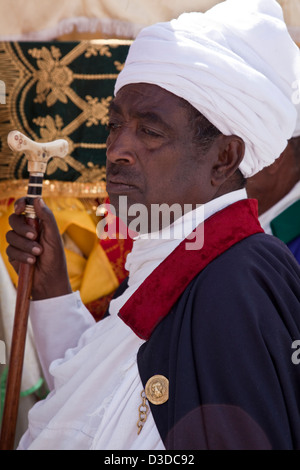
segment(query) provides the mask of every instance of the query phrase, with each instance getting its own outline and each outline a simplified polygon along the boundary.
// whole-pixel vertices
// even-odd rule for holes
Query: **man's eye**
[[[155,131],[154,131],[151,129],[147,128],[143,128],[143,132],[148,135],[152,137],[161,137],[161,135]]]
[[[120,124],[116,122],[109,122],[107,126],[107,128],[110,132],[111,131],[118,129],[120,126]]]

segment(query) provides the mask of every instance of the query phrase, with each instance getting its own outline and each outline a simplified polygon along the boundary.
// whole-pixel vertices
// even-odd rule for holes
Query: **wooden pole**
[[[34,265],[22,263],[20,265],[12,339],[4,407],[2,421],[0,444],[0,450],[13,450],[14,446],[15,436],[18,414],[24,357],[28,320],[29,305],[31,294],[34,272]],[[47,143],[36,143],[17,131],[11,131],[8,136],[8,144],[12,150],[23,151],[28,159],[28,169],[30,176],[29,180],[25,214],[27,223],[38,230],[38,220],[35,213],[33,204],[34,198],[42,196],[42,185],[47,163],[51,157],[58,157],[62,158],[68,153],[68,142],[62,139]]]
[[[19,281],[16,302],[11,351],[9,370],[7,380],[7,385],[5,395],[5,401],[2,419],[2,425],[0,445],[0,450],[8,450],[13,449],[14,445],[19,403],[23,365],[23,360],[25,348],[28,318],[29,302],[31,290],[34,271],[34,265],[21,264],[19,272]]]

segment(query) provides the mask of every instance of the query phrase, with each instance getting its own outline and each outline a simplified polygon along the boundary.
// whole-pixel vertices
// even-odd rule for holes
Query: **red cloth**
[[[194,277],[208,265],[213,260],[239,241],[253,234],[263,232],[258,219],[257,200],[251,199],[244,199],[229,206],[213,215],[204,222],[204,243],[202,248],[197,250],[187,250],[185,245],[192,242],[185,239],[179,245],[145,280],[131,297],[127,301],[120,310],[119,316],[140,338],[148,340],[157,324],[168,314],[172,307]],[[201,223],[194,231],[201,235],[203,227]]]

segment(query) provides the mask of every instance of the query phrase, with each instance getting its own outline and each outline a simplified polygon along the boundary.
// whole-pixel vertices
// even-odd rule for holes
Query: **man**
[[[245,178],[253,175],[280,155],[295,128],[296,112],[291,99],[292,84],[300,75],[299,52],[287,32],[279,5],[274,0],[227,0],[204,14],[197,13],[185,14],[173,21],[152,26],[142,31],[132,45],[124,68],[118,77],[109,122],[110,134],[107,141],[107,188],[112,206],[122,212],[123,197],[127,201],[129,226],[135,220],[133,208],[146,209],[146,215],[141,221],[141,230],[126,261],[129,277],[120,287],[104,319],[96,324],[85,309],[77,293],[72,293],[67,279],[62,247],[53,216],[42,200],[36,199],[35,207],[43,229],[38,242],[36,232],[25,224],[22,215],[26,203],[20,199],[10,220],[13,230],[7,234],[9,259],[17,271],[20,261],[36,264],[32,296],[31,317],[41,361],[51,391],[46,400],[38,403],[29,413],[29,427],[18,446],[22,449],[300,449],[299,393],[300,381],[296,340],[300,338],[300,279],[299,266],[286,246],[277,239],[264,234],[257,219],[257,204],[246,197]],[[171,228],[162,223],[153,226],[152,208],[161,205],[181,207],[183,215],[174,217]],[[178,236],[165,237],[166,231]]]
[[[298,119],[296,128],[286,148],[275,162],[247,180],[247,192],[249,197],[256,198],[258,201],[259,220],[266,233],[273,234],[286,243],[300,264],[300,121],[298,112]]]

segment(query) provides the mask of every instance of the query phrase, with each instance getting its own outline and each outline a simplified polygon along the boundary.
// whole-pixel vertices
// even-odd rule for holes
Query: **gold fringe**
[[[63,197],[86,198],[98,198],[103,199],[107,197],[106,186],[105,181],[100,181],[97,183],[88,183],[73,181],[75,182],[67,182],[55,180],[44,180],[43,185],[43,197]],[[27,195],[28,180],[22,180],[9,180],[0,182],[0,200],[8,200],[10,197],[15,199]]]
[[[20,74],[20,69],[15,66],[11,58],[13,54],[11,46],[9,42],[0,42],[0,47],[1,69],[1,79],[6,83],[6,88],[10,90],[15,83],[15,81],[19,78]]]
[[[11,178],[20,157],[19,155],[13,155],[7,144],[7,136],[10,131],[19,127],[18,123],[15,120],[15,113],[12,112],[13,95],[16,84],[24,74],[24,71],[21,65],[17,67],[12,59],[13,51],[10,42],[0,42],[0,61],[1,65],[0,69],[1,73],[1,79],[5,84],[6,100],[6,104],[0,106],[0,128],[1,150],[0,157],[1,179],[6,179]]]

